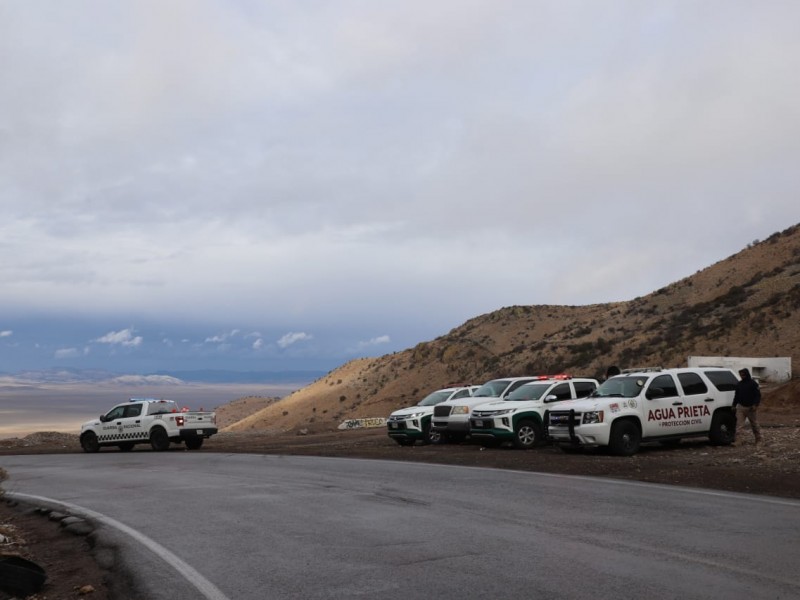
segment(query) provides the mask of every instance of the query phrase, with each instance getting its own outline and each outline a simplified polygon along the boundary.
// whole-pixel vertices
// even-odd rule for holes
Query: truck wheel
[[[736,424],[735,416],[730,411],[718,411],[713,416],[709,433],[709,438],[712,444],[717,445],[729,445],[734,441]]]
[[[132,450],[133,449],[135,444],[133,443],[127,442],[129,443],[123,443],[118,445],[119,450],[123,452],[127,452]]]
[[[540,444],[542,439],[542,430],[540,424],[532,420],[522,420],[519,424],[516,430],[513,440],[514,447],[520,449],[530,449]]]
[[[152,448],[157,451],[164,451],[168,449],[170,442],[166,431],[161,427],[155,427],[150,434],[149,440]]]
[[[86,432],[81,436],[80,441],[81,446],[84,451],[88,453],[94,453],[98,452],[100,447],[96,434],[92,432]]]
[[[440,432],[432,429],[430,423],[429,423],[423,427],[423,444],[438,444],[442,443],[442,436]]]
[[[609,447],[613,454],[620,456],[631,456],[637,452],[639,448],[641,440],[641,434],[639,428],[633,421],[627,420],[617,421],[612,425],[609,442]]]
[[[203,444],[204,438],[200,437],[194,438],[186,438],[185,443],[187,449],[192,450],[196,450],[200,448]]]

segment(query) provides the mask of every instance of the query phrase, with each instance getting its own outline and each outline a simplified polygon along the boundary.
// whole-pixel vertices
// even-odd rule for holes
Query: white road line
[[[45,497],[7,491],[6,496],[20,500],[40,502],[64,507],[72,514],[85,516],[105,525],[112,527],[124,533],[139,542],[175,569],[177,573],[193,586],[208,600],[229,600],[221,591],[192,567],[153,540],[128,526],[112,518],[81,506]]]

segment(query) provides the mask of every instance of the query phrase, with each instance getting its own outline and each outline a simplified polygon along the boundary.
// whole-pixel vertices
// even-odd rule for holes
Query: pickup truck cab
[[[161,451],[166,450],[170,444],[183,442],[189,450],[200,449],[204,440],[217,432],[215,412],[199,411],[191,411],[179,408],[176,402],[171,400],[144,398],[134,398],[127,402],[117,405],[97,419],[84,423],[81,428],[80,442],[84,452],[95,453],[103,446],[116,446],[122,451],[131,451],[136,444],[149,443],[154,450]]]
[[[566,450],[579,447],[609,447],[613,454],[628,456],[635,454],[643,442],[657,441],[667,444],[675,444],[685,437],[708,436],[713,444],[728,445],[735,439],[735,416],[731,406],[738,379],[731,369],[720,368],[671,368],[626,373],[608,379],[588,398],[560,403],[547,413],[548,437]]]
[[[479,386],[462,386],[439,389],[429,394],[414,406],[393,411],[387,420],[387,434],[401,446],[413,446],[417,440],[425,444],[438,443],[442,440],[440,434],[431,429],[431,420],[435,405],[445,401],[470,397]]]
[[[508,394],[505,399],[478,405],[472,409],[470,420],[470,436],[477,439],[482,438],[495,443],[511,442],[517,449],[531,449],[544,441],[544,411],[563,401],[585,397],[595,391],[599,384],[597,380],[586,378],[573,378],[568,375],[542,375],[536,381],[524,384]]]
[[[536,380],[536,377],[511,377],[492,380],[485,383],[472,393],[472,397],[449,400],[435,405],[432,421],[432,429],[441,435],[443,440],[457,442],[463,441],[470,434],[470,414],[473,407],[495,400],[502,400],[510,393],[522,385]]]

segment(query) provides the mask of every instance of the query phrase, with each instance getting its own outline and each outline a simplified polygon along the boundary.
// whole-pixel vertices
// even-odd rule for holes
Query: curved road
[[[1,463],[11,476],[3,488],[22,499],[52,499],[99,522],[104,535],[125,546],[125,556],[147,598],[263,599],[366,598],[611,598],[800,598],[800,501],[599,479],[448,466],[345,459],[259,455],[135,451],[130,453],[102,452],[96,455],[4,456]]]

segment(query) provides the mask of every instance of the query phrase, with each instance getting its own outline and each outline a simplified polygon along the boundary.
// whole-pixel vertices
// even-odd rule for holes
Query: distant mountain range
[[[227,383],[258,384],[307,383],[318,379],[324,375],[324,371],[249,371],[245,372],[218,370],[164,371],[149,374],[123,374],[100,370],[76,369],[52,369],[50,370],[31,370],[12,373],[0,373],[0,382],[9,383],[75,383],[108,382],[129,385],[178,385],[186,383],[208,383],[223,384]]]

